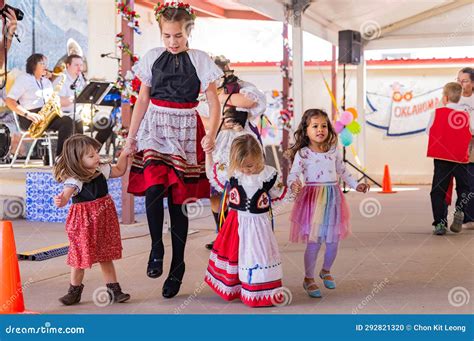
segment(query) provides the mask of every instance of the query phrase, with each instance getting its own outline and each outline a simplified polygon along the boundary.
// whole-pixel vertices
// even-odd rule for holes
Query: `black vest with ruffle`
[[[242,211],[246,211],[257,214],[262,213],[268,212],[271,207],[269,190],[274,186],[278,176],[277,172],[270,180],[264,182],[260,189],[259,188],[252,197],[248,198],[245,190],[243,186],[239,184],[238,179],[232,176],[229,180],[230,189],[229,192],[229,208],[230,208]]]

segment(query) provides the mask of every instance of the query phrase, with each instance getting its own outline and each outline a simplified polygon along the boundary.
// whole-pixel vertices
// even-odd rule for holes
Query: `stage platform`
[[[62,190],[62,185],[57,183],[53,178],[52,173],[52,168],[48,166],[43,166],[40,160],[34,160],[27,167],[19,163],[12,168],[8,165],[0,165],[0,219],[13,219],[24,218],[30,221],[53,222],[64,222],[68,211],[69,205],[59,209],[53,205],[53,196]],[[109,192],[114,200],[118,213],[121,214],[122,207],[121,192],[121,178],[108,179]],[[135,213],[140,214],[145,212],[144,197],[135,197]]]

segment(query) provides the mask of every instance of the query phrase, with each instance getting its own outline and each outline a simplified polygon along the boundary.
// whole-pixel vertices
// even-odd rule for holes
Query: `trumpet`
[[[48,78],[51,78],[52,76],[57,77],[61,75],[64,71],[66,68],[65,64],[64,63],[60,65],[55,67],[53,70],[46,69],[45,72],[46,72],[45,76]]]

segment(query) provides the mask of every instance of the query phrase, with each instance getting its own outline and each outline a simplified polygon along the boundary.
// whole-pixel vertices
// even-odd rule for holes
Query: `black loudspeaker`
[[[339,31],[339,55],[338,62],[341,64],[349,64],[356,65],[360,64],[362,51],[362,41],[360,32],[356,31],[348,30]]]

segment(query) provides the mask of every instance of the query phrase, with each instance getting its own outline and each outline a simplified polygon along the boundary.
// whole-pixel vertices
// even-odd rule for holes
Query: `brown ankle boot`
[[[121,303],[122,303],[129,300],[130,299],[130,295],[122,292],[121,288],[119,284],[120,283],[108,283],[106,284],[111,301],[111,302],[116,303],[116,302]]]
[[[73,286],[75,285],[70,284],[67,294],[59,299],[59,301],[63,304],[68,306],[71,305],[79,303],[81,299],[81,295],[84,287],[84,285],[82,284],[78,286]]]

